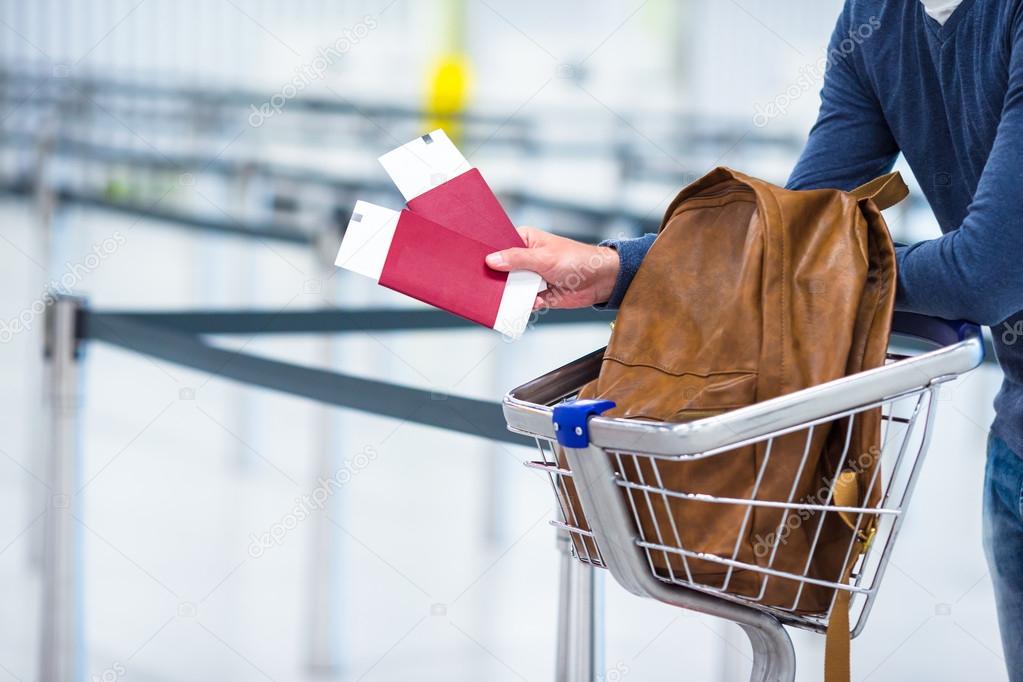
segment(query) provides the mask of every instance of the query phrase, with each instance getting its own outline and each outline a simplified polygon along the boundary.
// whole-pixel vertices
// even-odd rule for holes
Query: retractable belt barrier
[[[507,430],[499,403],[459,396],[298,365],[213,346],[199,336],[205,334],[296,334],[476,329],[476,325],[443,312],[428,309],[403,311],[394,309],[318,310],[291,312],[253,311],[147,312],[95,312],[84,307],[79,309],[75,327],[78,340],[96,340],[172,363],[208,372],[217,376],[334,405],[513,444],[531,445],[532,441]],[[537,317],[542,324],[584,324],[610,321],[611,313],[587,309],[574,311],[552,310]]]

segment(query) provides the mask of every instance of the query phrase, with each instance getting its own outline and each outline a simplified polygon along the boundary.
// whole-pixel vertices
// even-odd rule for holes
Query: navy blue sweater
[[[830,187],[847,190],[888,171],[901,151],[917,179],[935,216],[943,236],[897,249],[898,273],[897,308],[951,319],[966,319],[993,327],[994,344],[1006,378],[995,402],[997,416],[991,429],[1018,453],[1023,453],[1023,6],[1023,0],[964,0],[943,26],[927,16],[919,0],[847,0],[832,36],[819,116],[787,185],[794,189]],[[617,307],[655,235],[611,242],[619,251],[623,267],[608,306]]]

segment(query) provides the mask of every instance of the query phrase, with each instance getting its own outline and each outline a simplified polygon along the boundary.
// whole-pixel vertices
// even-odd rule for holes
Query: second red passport
[[[477,169],[473,168],[407,201],[408,208],[415,213],[461,234],[487,244],[493,251],[526,246],[493,192]]]

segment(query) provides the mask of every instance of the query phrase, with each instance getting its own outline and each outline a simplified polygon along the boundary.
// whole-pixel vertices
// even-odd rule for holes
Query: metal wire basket
[[[573,557],[587,566],[609,569],[617,581],[636,594],[729,618],[750,628],[773,632],[774,644],[758,652],[762,658],[791,659],[791,646],[778,623],[824,632],[832,619],[839,591],[849,592],[849,620],[853,637],[862,631],[874,602],[928,446],[942,384],[981,364],[984,349],[977,326],[897,313],[893,326],[893,344],[907,336],[939,348],[912,356],[890,352],[885,366],[712,417],[676,424],[600,417],[607,405],[572,400],[580,387],[598,375],[602,349],[508,393],[503,406],[510,430],[535,437],[541,457],[526,464],[548,474],[561,516],[552,523],[571,539]],[[880,445],[870,454],[879,464],[871,467],[867,492],[860,500],[876,500],[876,505],[835,504],[835,479],[810,495],[795,495],[817,435],[829,429],[842,448],[839,470],[857,470],[859,454],[849,446],[854,423],[880,411]],[[671,483],[665,472],[674,463],[725,458],[753,444],[763,449],[749,496],[725,497]],[[679,503],[713,506],[738,521],[722,552],[696,551],[685,542],[687,529],[673,512]],[[843,569],[826,577],[810,571],[827,517],[839,517],[851,530]],[[772,449],[783,437],[790,449],[795,438],[803,445],[788,497],[766,498],[758,492],[771,464]],[[750,530],[750,518],[756,509],[777,509],[778,525],[755,542],[756,561],[741,557],[738,549]],[[780,567],[776,560],[790,533],[799,532],[810,538],[806,561],[794,569]],[[765,604],[763,597],[771,580],[796,582],[792,603]],[[784,660],[760,660],[753,679],[791,679]],[[809,586],[829,589],[830,603],[823,609],[801,609],[800,602]],[[757,577],[761,589],[736,595],[735,578],[741,571]],[[713,580],[693,565],[718,567]],[[768,620],[749,614],[752,608]]]

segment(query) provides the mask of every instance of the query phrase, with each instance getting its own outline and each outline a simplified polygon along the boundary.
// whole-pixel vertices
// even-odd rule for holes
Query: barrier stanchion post
[[[52,134],[40,138],[35,148],[36,154],[33,175],[33,200],[36,217],[35,229],[39,259],[48,268],[44,275],[48,275],[52,260],[57,201],[55,189],[49,179],[48,171],[54,151],[55,141]],[[44,371],[42,357],[33,358],[32,370],[37,382],[33,387],[35,392],[27,398],[39,404],[43,401]],[[30,540],[28,558],[33,571],[41,571],[43,558],[42,536],[34,533]],[[34,514],[41,504],[46,504],[47,491],[43,490],[28,496],[29,511]],[[42,433],[46,429],[41,415],[33,411],[30,415],[29,430],[33,433]],[[39,278],[33,269],[29,285],[29,291],[39,291],[47,286],[46,276]],[[39,450],[32,453],[39,467],[45,468],[46,456],[43,443],[39,443]],[[34,342],[39,343],[41,337]]]
[[[308,641],[306,651],[308,670],[319,675],[338,675],[344,668],[343,615],[343,587],[342,544],[338,536],[339,529],[326,517],[333,512],[341,519],[342,491],[330,496],[322,510],[312,520],[314,531],[309,568],[309,578],[306,589],[308,616]],[[340,464],[338,431],[335,424],[336,410],[325,404],[316,408],[316,432],[315,445],[317,481],[337,479]],[[325,282],[331,282],[332,254],[338,239],[320,241],[318,279],[312,281],[321,288]],[[320,341],[320,358],[324,367],[335,367],[340,363],[333,335],[324,335]],[[327,288],[321,295],[336,305],[335,289]],[[353,439],[345,439],[348,444]]]
[[[79,538],[73,517],[73,497],[78,473],[77,446],[80,399],[78,363],[79,351],[77,324],[84,300],[61,296],[47,307],[45,325],[44,352],[46,387],[47,482],[51,496],[44,515],[43,576],[40,652],[40,679],[44,682],[62,682],[79,679],[78,664],[84,651],[79,611],[79,586],[75,563],[78,557]]]

